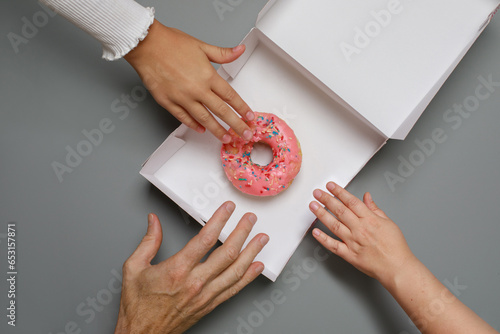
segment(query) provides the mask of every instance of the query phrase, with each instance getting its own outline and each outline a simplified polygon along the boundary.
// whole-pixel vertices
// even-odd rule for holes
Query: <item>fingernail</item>
[[[229,213],[233,213],[235,209],[235,204],[232,202],[228,202],[225,207],[226,209]]]
[[[154,214],[150,213],[148,215],[148,224],[149,226],[152,225],[154,216],[152,215]]]
[[[264,269],[265,268],[264,264],[260,263],[259,265],[255,267],[255,272],[257,273],[261,273]]]
[[[269,236],[267,235],[265,235],[261,237],[260,240],[261,245],[264,246],[269,242]]]
[[[257,220],[257,216],[255,214],[251,214],[249,215],[248,216],[249,221],[253,224],[251,225],[255,225],[255,224]]]
[[[314,229],[313,231],[313,235],[317,237],[318,236],[320,235],[320,230],[318,229]]]
[[[240,52],[244,47],[243,45],[239,45],[235,47],[231,50],[234,52]]]
[[[309,206],[312,211],[314,212],[318,210],[319,208],[319,206],[317,202],[311,202]]]
[[[328,187],[326,188],[330,191],[333,191],[335,189],[336,185],[332,182],[328,182],[326,187]]]
[[[322,191],[321,191],[317,189],[315,191],[314,189],[313,195],[316,199],[320,199],[322,195]]]
[[[243,133],[243,138],[247,140],[253,139],[252,138],[252,132],[249,130],[245,130]]]
[[[222,138],[222,142],[227,144],[228,143],[231,141],[231,136],[229,134],[225,134]]]
[[[252,111],[248,111],[246,114],[246,116],[247,120],[251,121],[254,120],[255,116],[253,112]]]
[[[201,126],[198,126],[196,129],[197,132],[199,133],[203,133],[205,132],[205,128]]]

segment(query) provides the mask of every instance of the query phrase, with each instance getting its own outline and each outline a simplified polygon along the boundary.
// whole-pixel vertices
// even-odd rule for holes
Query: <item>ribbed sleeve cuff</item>
[[[134,48],[146,37],[149,28],[154,20],[154,8],[146,8],[132,0],[39,0],[44,4],[100,41],[103,47],[103,58],[107,60],[115,60],[121,58]]]

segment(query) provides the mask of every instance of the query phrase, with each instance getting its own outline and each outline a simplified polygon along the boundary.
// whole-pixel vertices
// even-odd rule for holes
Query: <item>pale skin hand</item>
[[[481,333],[499,333],[453,295],[412,253],[399,227],[374,203],[370,194],[366,193],[362,201],[334,183],[330,182],[326,185],[329,193],[318,189],[312,194],[319,202],[314,201],[310,203],[310,209],[330,231],[338,237],[340,241],[332,238],[317,228],[313,229],[313,236],[325,247],[351,264],[364,273],[378,280],[391,293],[422,333],[440,334]],[[321,202],[333,215],[326,211]]]
[[[150,263],[156,254],[162,242],[162,229],[158,218],[153,214],[148,215],[148,228],[147,233],[135,251],[123,265],[123,280],[119,314],[115,334],[136,333],[182,333],[220,304],[235,295],[258,276],[264,269],[262,262],[253,262],[255,257],[270,239],[266,234],[257,234],[241,252],[242,247],[258,217],[251,213],[245,214],[223,245],[214,250],[204,262],[200,262],[215,244],[222,229],[236,207],[233,202],[226,202],[216,211],[212,217],[196,236],[178,253],[155,266]]]
[[[212,112],[233,129],[240,136],[245,139],[251,139],[253,133],[245,122],[253,120],[255,116],[251,109],[226,81],[218,75],[211,62],[222,64],[234,61],[245,51],[243,44],[234,48],[222,48],[207,44],[179,30],[162,25],[159,21],[155,20],[150,28],[147,36],[138,46],[124,57],[134,68],[156,101],[180,121],[198,132],[203,132],[207,129],[223,142],[228,143],[231,138],[225,129],[215,119]]]

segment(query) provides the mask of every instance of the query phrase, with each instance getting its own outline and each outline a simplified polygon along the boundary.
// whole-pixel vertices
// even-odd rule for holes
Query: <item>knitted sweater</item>
[[[107,60],[115,60],[121,58],[134,48],[146,37],[149,28],[154,20],[154,8],[145,8],[133,0],[39,0],[44,4],[82,29],[98,40],[102,44],[103,50],[103,58]]]

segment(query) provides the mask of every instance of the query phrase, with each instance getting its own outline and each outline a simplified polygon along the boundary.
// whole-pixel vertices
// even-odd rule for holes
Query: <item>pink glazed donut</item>
[[[247,194],[257,196],[274,196],[288,188],[300,170],[302,159],[302,154],[300,145],[292,129],[281,119],[273,114],[256,112],[254,120],[247,123],[253,131],[253,138],[249,141],[242,139],[232,129],[228,130],[232,138],[231,142],[222,145],[221,152],[221,160],[227,177],[236,188]],[[273,152],[273,160],[265,167],[252,162],[250,155],[254,144],[260,142],[269,145]]]

